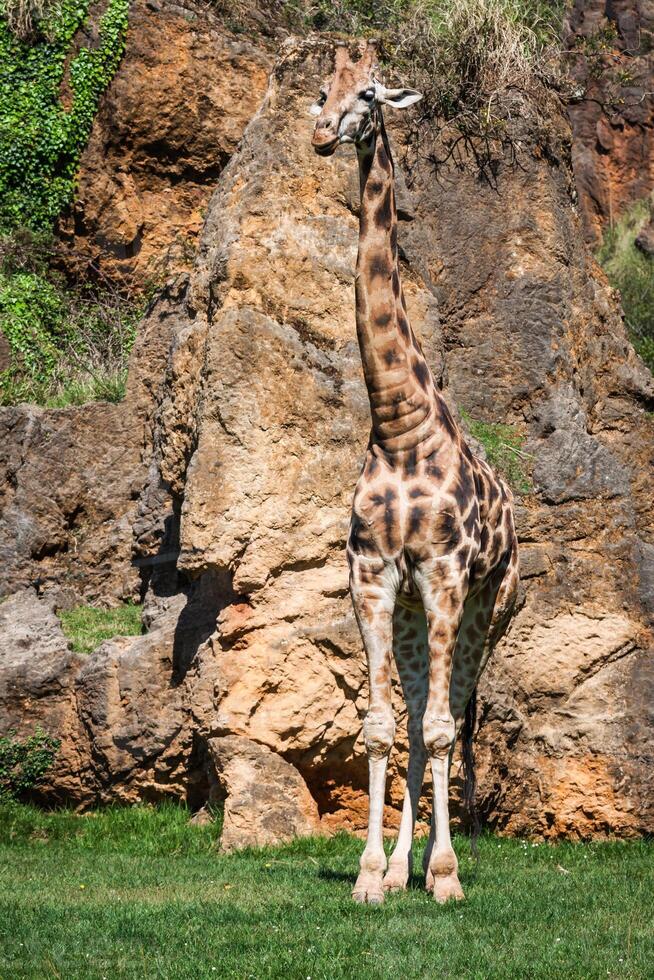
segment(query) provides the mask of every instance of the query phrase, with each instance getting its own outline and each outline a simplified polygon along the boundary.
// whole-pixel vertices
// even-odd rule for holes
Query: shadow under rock
[[[183,681],[194,659],[199,648],[215,631],[217,618],[222,609],[235,599],[229,572],[212,571],[206,572],[189,586],[187,602],[180,615],[175,630],[173,649],[173,666],[171,680],[171,686],[175,687]]]
[[[149,552],[155,542],[157,547],[156,553],[134,557],[134,563],[141,571],[141,599],[150,611],[143,620],[148,629],[172,599],[184,594],[187,600],[175,626],[170,684],[175,687],[182,683],[200,647],[215,631],[217,618],[221,610],[235,599],[230,572],[210,569],[191,582],[184,571],[177,568],[180,549],[180,502],[176,499],[168,503],[172,508],[162,521],[154,521],[148,512],[141,528],[136,527],[137,551],[140,544]]]

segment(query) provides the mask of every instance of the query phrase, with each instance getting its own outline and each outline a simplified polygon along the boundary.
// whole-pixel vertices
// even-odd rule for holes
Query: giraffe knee
[[[455,723],[451,714],[445,715],[433,715],[426,712],[423,722],[423,734],[424,742],[430,757],[443,757],[448,755],[455,738]]]
[[[395,732],[395,723],[392,713],[388,712],[374,711],[368,713],[364,722],[363,729],[364,740],[368,754],[375,758],[380,758],[389,754],[394,742]]]

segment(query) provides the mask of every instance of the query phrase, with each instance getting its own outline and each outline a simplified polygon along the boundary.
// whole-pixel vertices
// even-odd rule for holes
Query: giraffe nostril
[[[312,141],[314,146],[318,152],[327,152],[329,148],[333,151],[337,139],[338,125],[338,118],[331,117],[327,118],[321,118],[317,120]]]

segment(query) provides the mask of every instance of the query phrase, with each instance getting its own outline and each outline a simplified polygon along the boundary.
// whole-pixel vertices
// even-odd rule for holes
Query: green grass
[[[0,406],[6,406],[27,403],[40,405],[47,408],[61,408],[82,405],[97,401],[120,402],[125,396],[127,374],[126,370],[120,373],[108,374],[100,374],[83,379],[66,380],[58,384],[36,381],[28,377],[15,378],[8,374],[4,376],[0,375]]]
[[[607,229],[597,256],[613,287],[620,291],[625,319],[632,343],[650,370],[654,373],[654,261],[637,249],[634,243],[641,228],[648,218],[652,204],[648,198],[634,204],[612,228]]]
[[[461,409],[461,416],[469,433],[484,447],[489,464],[506,479],[514,491],[521,494],[529,494],[533,488],[527,467],[530,457],[523,449],[523,438],[513,426],[499,423],[491,423],[472,418],[465,410]]]
[[[349,900],[362,843],[348,836],[300,841],[287,846],[226,856],[217,852],[217,827],[190,827],[184,810],[169,806],[157,810],[143,807],[78,816],[68,813],[45,814],[27,807],[0,807],[0,976],[85,978],[119,977],[208,978],[376,978],[470,977],[489,978],[648,977],[654,960],[654,899],[653,846],[645,842],[541,845],[483,836],[479,871],[474,877],[467,840],[456,839],[468,901],[439,908],[422,888],[419,876],[408,893],[390,897],[382,908],[357,907]]]
[[[140,635],[142,631],[141,618],[141,607],[128,603],[119,607],[111,609],[101,609],[90,606],[80,606],[68,611],[60,611],[60,617],[64,633],[71,642],[71,647],[75,652],[87,654],[93,652],[103,641],[119,636]]]

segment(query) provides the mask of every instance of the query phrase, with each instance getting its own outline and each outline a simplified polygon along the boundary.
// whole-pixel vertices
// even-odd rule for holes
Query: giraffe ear
[[[380,83],[376,81],[375,85],[377,102],[381,104],[385,104],[397,109],[404,109],[414,104],[424,97],[422,94],[412,89],[406,88],[392,89],[388,89]]]

